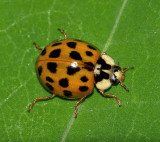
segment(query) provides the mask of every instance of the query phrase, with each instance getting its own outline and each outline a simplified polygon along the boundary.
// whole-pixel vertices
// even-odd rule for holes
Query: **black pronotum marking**
[[[107,64],[102,64],[101,69],[110,70],[111,69],[111,65]]]
[[[101,70],[104,70],[102,69],[106,70],[110,70],[111,69],[111,65],[107,64],[104,59],[103,59],[100,57],[97,62],[97,64],[100,64],[101,66],[101,67],[97,69],[100,70],[100,74],[95,74],[95,81],[96,83],[102,81],[104,79],[109,79],[110,78],[109,74]]]
[[[64,88],[68,87],[69,86],[69,82],[67,78],[62,78],[64,79],[59,80],[59,85]]]
[[[78,60],[82,60],[82,58],[80,54],[76,51],[72,51],[70,54],[70,57],[73,59]]]
[[[87,45],[90,49],[95,50],[97,49],[91,45]]]
[[[87,82],[88,80],[89,79],[85,76],[82,76],[81,79],[82,82]]]
[[[109,74],[105,72],[101,71],[100,70],[100,74],[95,74],[95,81],[96,83],[102,81],[104,79],[109,79]]]
[[[100,74],[104,79],[109,79],[109,74],[105,72],[101,71]]]
[[[76,42],[68,42],[67,45],[69,47],[75,49],[76,47]]]
[[[89,51],[86,51],[86,55],[89,56],[93,56],[93,53]]]
[[[57,64],[52,62],[48,62],[47,65],[48,70],[53,73],[56,73]]]
[[[48,76],[46,77],[46,81],[53,83],[55,81],[53,79]]]
[[[50,84],[46,83],[47,88],[51,91],[55,90],[54,89]]]
[[[42,70],[42,66],[39,66],[38,68],[38,72],[39,76],[41,76]]]
[[[46,53],[46,48],[44,48],[41,53],[41,54],[43,57]]]
[[[100,57],[97,62],[99,64],[104,64],[106,62]]]
[[[81,92],[84,92],[88,90],[89,88],[86,86],[80,86],[79,89]]]
[[[63,43],[60,42],[52,44],[52,47],[57,46],[62,44]]]
[[[81,68],[77,67],[68,66],[67,69],[67,73],[68,75],[72,75],[79,71],[81,70],[79,69]]]
[[[60,56],[61,50],[62,49],[56,49],[52,51],[49,56],[51,58],[58,58]]]
[[[107,64],[106,63],[101,57],[100,57],[97,62],[99,64],[101,64],[101,69],[111,70],[109,69],[111,69],[111,65]]]
[[[64,90],[64,96],[69,97],[73,96],[72,95],[72,92],[68,91],[69,90]]]

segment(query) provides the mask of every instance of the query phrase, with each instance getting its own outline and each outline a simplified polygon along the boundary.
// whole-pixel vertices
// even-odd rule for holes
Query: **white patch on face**
[[[114,80],[116,79],[114,74],[113,76],[112,74],[111,79]]]
[[[95,74],[99,75],[100,74],[100,70],[97,70],[101,68],[101,65],[100,64],[96,64],[94,71],[94,75]]]
[[[111,84],[110,80],[104,79],[101,81],[96,83],[96,85],[97,89],[101,90],[105,90],[111,87],[112,84]]]
[[[115,63],[113,59],[108,55],[104,54],[103,53],[101,57],[103,58],[101,59],[104,59],[106,63],[111,65],[111,66],[115,65]]]

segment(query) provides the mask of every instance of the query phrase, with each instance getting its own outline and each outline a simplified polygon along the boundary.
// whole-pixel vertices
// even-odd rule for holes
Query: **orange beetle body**
[[[94,86],[94,67],[100,55],[100,51],[92,45],[88,44],[88,43],[77,40],[69,39],[64,39],[66,40],[55,41],[51,43],[46,47],[43,49],[36,63],[36,68],[38,75],[39,78],[43,86],[50,92],[61,97],[69,99],[75,99],[82,98],[82,97],[90,95],[92,93]]]

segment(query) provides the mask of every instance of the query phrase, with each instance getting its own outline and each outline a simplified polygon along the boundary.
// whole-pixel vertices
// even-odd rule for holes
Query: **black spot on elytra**
[[[79,69],[81,68],[77,67],[68,66],[67,69],[67,73],[68,75],[72,75],[79,71],[81,70]]]
[[[46,48],[44,48],[41,53],[41,54],[43,57],[46,53]]]
[[[72,95],[72,92],[65,90],[64,91],[64,96],[69,97],[73,96]]]
[[[54,89],[49,83],[46,83],[47,88],[51,91],[55,90]]]
[[[49,56],[51,58],[58,58],[60,56],[61,50],[62,49],[56,49],[52,51]]]
[[[89,79],[85,76],[82,76],[81,79],[82,82],[87,82],[88,80]]]
[[[97,49],[95,47],[91,45],[87,45],[90,49],[95,50]]]
[[[52,44],[52,47],[57,46],[62,44],[63,43],[60,42]]]
[[[68,42],[67,45],[69,47],[75,49],[76,47],[76,42]]]
[[[93,53],[89,51],[86,51],[86,55],[89,56],[93,56]]]
[[[41,65],[40,67],[39,65],[38,69],[38,73],[40,77],[41,76],[42,70],[43,70]]]
[[[62,78],[64,79],[59,80],[59,85],[64,88],[68,87],[69,86],[69,82],[67,78]]]
[[[93,71],[93,67],[90,67],[87,66],[83,67],[83,68],[89,71]]]
[[[81,92],[84,92],[88,90],[88,87],[86,86],[80,86],[79,89]]]
[[[70,54],[70,57],[73,59],[78,60],[82,60],[82,58],[80,54],[76,51],[72,51]]]
[[[53,79],[48,76],[46,77],[46,81],[53,83],[55,81]]]
[[[53,73],[56,73],[57,64],[52,62],[48,62],[47,65],[48,70]]]
[[[86,64],[92,67],[94,67],[94,64],[91,62],[83,62]]]

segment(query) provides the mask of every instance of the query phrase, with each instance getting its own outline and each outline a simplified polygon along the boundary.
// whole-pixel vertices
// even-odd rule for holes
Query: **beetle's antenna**
[[[127,71],[129,69],[134,69],[134,67],[130,67],[122,69],[122,71],[123,73]]]

